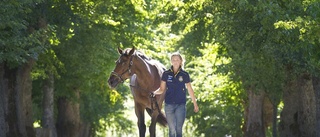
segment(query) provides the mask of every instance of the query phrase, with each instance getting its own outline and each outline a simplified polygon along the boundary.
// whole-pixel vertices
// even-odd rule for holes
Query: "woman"
[[[184,61],[180,53],[176,52],[171,55],[171,69],[165,71],[162,75],[161,81],[160,88],[152,94],[152,96],[162,94],[165,90],[165,112],[168,123],[169,129],[169,137],[181,137],[182,135],[182,129],[186,115],[186,92],[187,90],[191,98],[194,106],[194,112],[198,112],[199,110],[194,93],[194,91],[191,85],[189,74],[185,71],[183,69]]]

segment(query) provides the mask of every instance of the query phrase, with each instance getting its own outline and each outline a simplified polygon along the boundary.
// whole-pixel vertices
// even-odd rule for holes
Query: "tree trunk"
[[[91,129],[91,124],[87,123],[82,123],[81,126],[80,132],[80,136],[78,137],[91,137],[92,136],[91,133],[92,132]]]
[[[0,133],[1,137],[34,137],[35,133],[33,129],[32,108],[32,82],[30,73],[35,60],[29,60],[28,62],[16,68],[8,68],[5,63],[2,63],[0,69],[0,84],[1,89],[0,92],[1,96],[0,107]]]
[[[29,62],[20,67],[19,67],[17,75],[17,81],[16,86],[17,84],[16,95],[17,108],[19,131],[23,134],[21,135],[26,135],[29,137],[34,137],[35,135],[34,129],[33,126],[33,121],[32,102],[32,82],[31,73],[32,67],[34,64],[34,60],[29,60]]]
[[[284,107],[281,113],[281,120],[279,128],[280,136],[283,137],[311,137],[315,136],[315,108],[315,101],[314,92],[312,87],[312,81],[307,75],[303,75],[296,79],[291,78],[285,86],[285,90],[283,96]]]
[[[302,136],[307,137],[314,137],[316,128],[315,129],[316,119],[316,111],[315,113],[316,107],[315,96],[313,88],[312,81],[311,77],[306,77],[304,76],[300,78],[300,82],[299,88],[300,86],[301,101],[302,109],[301,107],[302,114],[299,118],[299,122],[301,126]]]
[[[58,101],[58,115],[57,128],[57,132],[59,137],[79,137],[80,135],[80,129],[81,125],[80,118],[80,110],[78,101],[80,97],[79,92],[78,90],[74,90],[75,92],[75,98],[77,99],[72,99],[77,101],[73,101],[65,97],[60,97]]]
[[[272,137],[277,137],[278,133],[277,132],[277,123],[278,119],[277,121],[278,108],[278,104],[273,103],[272,106],[273,104],[273,111],[272,126]]]
[[[273,122],[274,115],[273,111],[274,113],[274,106],[270,100],[266,95],[264,95],[263,104],[263,119],[265,131],[268,127],[272,126]]]
[[[41,126],[42,124],[42,128],[49,129],[46,131],[51,132],[47,134],[49,134],[49,137],[57,137],[56,129],[55,125],[54,116],[54,76],[51,74],[49,74],[47,79],[44,81],[43,88],[43,101],[42,99],[43,104],[43,108],[42,121]]]
[[[315,96],[316,108],[316,126],[315,124],[316,134],[315,132],[316,137],[320,137],[320,130],[316,130],[319,129],[320,129],[320,79],[319,77],[315,77],[315,75],[312,80],[313,82],[313,87]]]
[[[6,137],[7,129],[8,129],[8,125],[6,119],[7,111],[8,113],[7,107],[8,109],[7,103],[8,105],[7,90],[8,92],[7,83],[7,78],[6,80],[4,76],[5,72],[5,67],[4,63],[1,63],[0,66],[0,99],[1,97],[0,102],[0,137]]]
[[[263,92],[256,93],[251,89],[249,89],[248,92],[249,101],[248,114],[246,124],[246,130],[244,136],[247,137],[264,137],[265,135],[265,130],[263,118],[263,108],[265,93]]]

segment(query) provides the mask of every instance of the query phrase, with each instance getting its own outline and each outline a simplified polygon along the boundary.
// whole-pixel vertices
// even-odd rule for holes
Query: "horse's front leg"
[[[145,137],[146,127],[145,122],[144,111],[145,107],[144,109],[140,104],[136,103],[135,104],[135,112],[138,120],[137,124],[139,129],[139,137]]]
[[[150,136],[151,137],[156,137],[156,126],[157,118],[159,114],[158,111],[153,110],[151,117],[151,123],[149,128]]]

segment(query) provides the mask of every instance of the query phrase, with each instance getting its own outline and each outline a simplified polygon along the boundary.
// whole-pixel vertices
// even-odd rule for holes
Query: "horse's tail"
[[[167,121],[165,115],[164,116],[163,112],[160,112],[157,118],[157,123],[158,123],[162,126],[166,127],[167,123]],[[151,116],[152,112],[152,109],[146,108],[147,111],[150,116]]]
[[[160,112],[158,116],[157,121],[158,123],[165,127],[167,124],[167,120],[164,114],[162,113],[164,112]]]

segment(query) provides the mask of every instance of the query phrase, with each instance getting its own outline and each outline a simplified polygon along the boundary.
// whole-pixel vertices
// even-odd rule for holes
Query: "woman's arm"
[[[155,95],[159,95],[163,93],[165,91],[166,87],[166,82],[161,80],[160,84],[160,88],[152,93]]]
[[[194,93],[194,91],[192,87],[190,82],[185,84],[187,85],[186,86],[188,90],[188,92],[192,100],[194,107],[194,112],[198,112],[199,110],[196,100]]]

